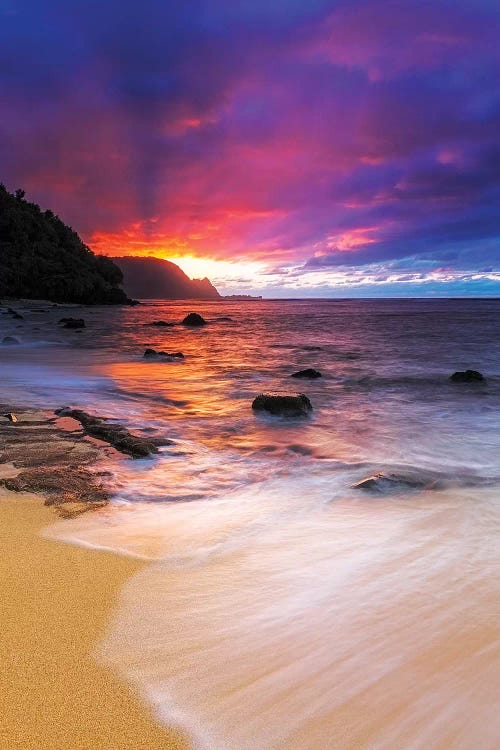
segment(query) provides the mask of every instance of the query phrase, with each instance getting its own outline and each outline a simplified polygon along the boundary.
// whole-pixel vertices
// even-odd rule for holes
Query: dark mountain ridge
[[[97,256],[85,245],[76,232],[66,225],[50,210],[42,211],[37,204],[26,201],[22,190],[18,190],[13,194],[9,193],[4,185],[0,185],[0,297],[35,299],[45,299],[61,303],[94,304],[130,304],[131,301],[120,287],[123,279],[121,270],[107,257]]]
[[[191,279],[175,264],[170,261],[154,257],[130,256],[112,258],[123,273],[123,283],[126,293],[135,298],[150,299],[221,299],[220,294],[208,279]]]

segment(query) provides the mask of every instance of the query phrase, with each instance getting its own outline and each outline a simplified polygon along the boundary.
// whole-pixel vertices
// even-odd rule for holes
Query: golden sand
[[[0,489],[0,750],[179,750],[188,748],[179,735],[158,725],[148,710],[130,690],[93,658],[93,652],[111,616],[121,587],[142,565],[136,561],[103,552],[92,551],[45,539],[39,535],[40,529],[54,521],[53,511],[45,507],[40,497],[16,494]]]

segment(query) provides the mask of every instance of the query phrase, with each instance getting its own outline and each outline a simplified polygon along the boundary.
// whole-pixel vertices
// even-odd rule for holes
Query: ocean
[[[72,406],[121,420],[134,432],[164,436],[174,441],[152,459],[107,458],[115,499],[104,511],[57,523],[46,533],[69,542],[145,559],[146,567],[123,589],[114,620],[95,654],[128,680],[154,708],[160,721],[182,725],[202,750],[478,750],[496,750],[500,742],[500,542],[500,300],[285,300],[149,303],[133,308],[19,308],[23,321],[0,315],[0,336],[15,335],[22,344],[1,348],[2,402],[52,408]],[[264,391],[306,393],[314,408],[308,419],[282,419],[253,413],[252,398]],[[376,472],[424,478],[420,487],[391,486],[369,493],[352,486]],[[177,324],[191,310],[203,314],[209,325],[199,328],[148,326],[158,319]],[[464,369],[480,370],[487,380],[471,384],[450,382],[449,374]],[[183,361],[165,362],[142,358],[146,347],[185,354]],[[66,315],[86,318],[82,331],[61,329],[56,321]],[[291,379],[291,373],[312,366],[324,376],[312,381]]]

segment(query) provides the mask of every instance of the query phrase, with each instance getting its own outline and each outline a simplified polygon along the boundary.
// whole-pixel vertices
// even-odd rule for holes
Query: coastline
[[[53,509],[44,506],[42,496],[25,493],[15,493],[0,487],[0,595],[2,602],[0,657],[3,667],[0,680],[0,746],[16,750],[88,750],[93,747],[109,750],[187,750],[189,746],[177,731],[166,729],[156,722],[148,708],[128,686],[95,660],[93,655],[110,619],[121,588],[128,579],[143,567],[139,561],[99,551],[92,551],[41,537],[40,530],[56,519]]]

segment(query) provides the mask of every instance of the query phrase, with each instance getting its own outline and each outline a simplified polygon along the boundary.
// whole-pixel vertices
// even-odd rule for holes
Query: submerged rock
[[[195,327],[200,326],[206,325],[207,321],[203,317],[197,313],[190,313],[183,319],[182,323],[183,325]]]
[[[375,494],[386,494],[390,493],[414,491],[429,489],[438,489],[440,485],[436,477],[424,474],[420,475],[416,473],[400,474],[392,473],[388,474],[380,473],[375,473],[350,486],[352,489],[356,489]]]
[[[184,359],[184,354],[181,352],[172,352],[172,353],[161,351],[157,351],[151,348],[145,350],[143,357],[146,358],[154,359],[175,360]]]
[[[312,379],[316,379],[322,377],[322,373],[315,369],[311,368],[306,368],[308,369],[301,370],[292,374],[291,377],[296,378]]]
[[[93,416],[79,409],[64,408],[56,411],[57,416],[70,417],[80,422],[86,434],[108,443],[117,450],[136,458],[143,457],[153,454],[158,453],[158,446],[162,445],[171,444],[171,441],[152,437],[146,438],[132,434],[121,425],[109,422],[106,418]]]
[[[143,324],[146,326],[161,327],[170,327],[174,325],[174,323],[166,322],[168,321],[158,320],[160,321],[155,321]]]
[[[24,316],[19,313],[12,308],[10,306],[7,311],[7,313],[13,317],[15,319],[24,319]]]
[[[480,382],[485,380],[484,376],[480,372],[473,370],[468,370],[464,371],[458,371],[452,374],[449,379],[453,382]]]
[[[72,329],[85,328],[85,323],[84,319],[78,319],[70,317],[64,317],[66,318],[61,318],[58,322],[63,325],[64,328]]]
[[[312,410],[312,405],[308,397],[304,394],[288,394],[284,395],[276,394],[261,394],[254,399],[252,405],[252,409],[256,411],[264,411],[274,415],[289,417],[297,417],[308,416]]]
[[[2,341],[2,344],[7,346],[20,344],[20,341],[16,338],[12,336],[5,336]]]

